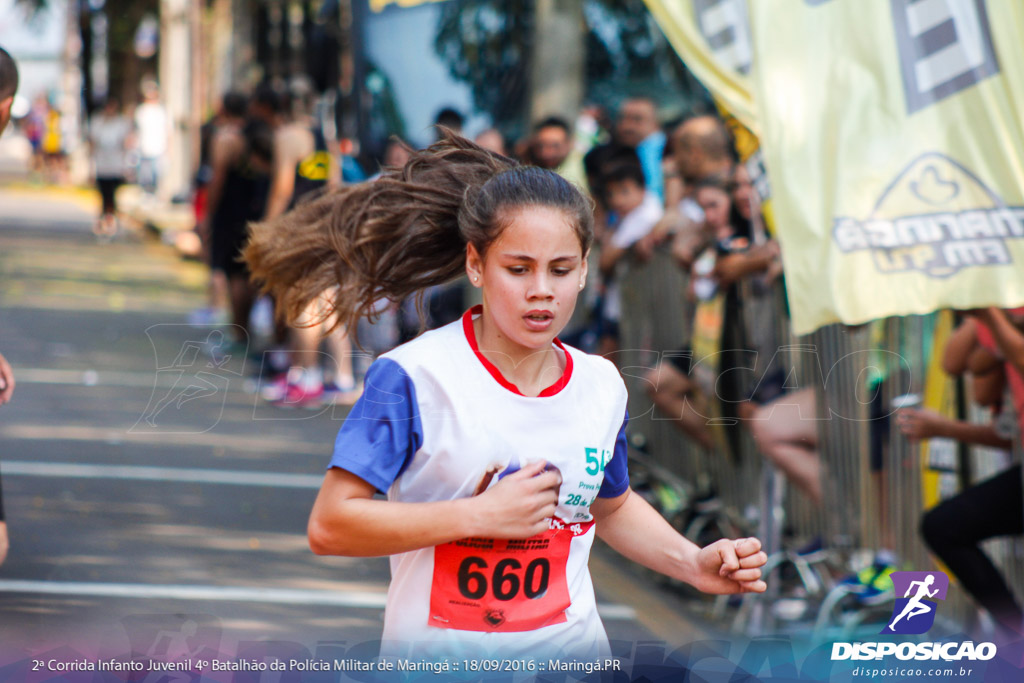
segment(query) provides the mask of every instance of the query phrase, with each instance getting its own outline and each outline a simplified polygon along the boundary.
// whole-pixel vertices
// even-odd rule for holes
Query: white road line
[[[598,612],[602,619],[609,620],[634,620],[637,614],[635,609],[626,605],[610,604],[606,604],[598,603],[597,607]]]
[[[185,447],[220,448],[232,451],[304,455],[313,455],[325,461],[329,456],[333,435],[326,440],[315,443],[303,440],[303,435],[291,436],[280,432],[274,436],[249,433],[243,434],[217,433],[213,431],[215,424],[202,431],[185,431],[182,425],[170,425],[162,431],[151,432],[124,425],[118,426],[74,424],[32,423],[19,422],[0,426],[0,438],[36,441],[69,441]],[[289,419],[310,419],[310,417],[296,416]]]
[[[181,468],[24,461],[4,461],[0,463],[0,474],[7,476],[39,476],[51,478],[118,479],[150,481],[195,483],[311,489],[319,489],[323,476],[272,472],[194,468]]]
[[[50,595],[65,595],[119,598],[222,601],[303,605],[324,605],[376,609],[384,609],[387,596],[383,593],[344,591],[326,591],[302,589],[284,589],[232,586],[219,586],[74,582],[58,582],[31,580],[0,580],[0,593],[30,593]]]
[[[124,598],[236,602],[331,606],[371,609],[384,609],[387,596],[383,593],[347,591],[330,591],[229,586],[107,583],[94,582],[60,582],[10,579],[0,581],[0,593],[16,593]],[[625,605],[599,604],[598,610],[602,618],[609,620],[633,620],[636,615],[635,609]]]
[[[171,388],[179,384],[179,376],[161,376],[158,372],[118,371],[86,369],[82,370],[69,370],[42,368],[19,368],[16,379],[17,383],[34,384],[47,384],[93,386],[110,386],[151,388]]]

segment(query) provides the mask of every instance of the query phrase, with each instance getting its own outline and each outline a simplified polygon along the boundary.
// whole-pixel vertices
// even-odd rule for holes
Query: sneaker
[[[821,536],[817,536],[802,546],[798,547],[794,552],[802,559],[810,563],[822,561],[827,558],[827,551],[824,546]]]
[[[324,389],[322,384],[317,384],[311,388],[306,387],[301,384],[293,383],[288,383],[284,396],[272,402],[274,406],[285,408],[296,408],[313,409],[320,408],[324,402]]]
[[[863,605],[878,605],[890,601],[894,598],[894,589],[890,575],[898,568],[892,564],[875,560],[873,564],[860,571],[841,580],[840,584],[848,589],[850,593],[854,595],[859,603]]]
[[[353,379],[348,382],[340,384],[335,381],[337,380],[332,380],[324,383],[324,392],[330,394],[340,394],[349,393],[355,391],[357,387]]]
[[[354,381],[350,383],[339,386],[334,380],[325,383],[323,388],[325,401],[339,405],[351,405],[355,403],[361,395],[361,388]]]
[[[254,360],[253,371],[255,376],[259,379],[262,385],[266,378],[275,379],[280,376],[286,374],[289,370],[289,357],[286,351],[278,349],[269,349],[260,354]]]
[[[262,399],[269,402],[275,402],[284,399],[288,391],[289,385],[287,373],[280,373],[272,377],[268,383],[261,383],[259,390],[259,394]]]

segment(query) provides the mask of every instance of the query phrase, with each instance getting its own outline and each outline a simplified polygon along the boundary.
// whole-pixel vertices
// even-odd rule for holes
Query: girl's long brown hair
[[[572,220],[585,254],[592,240],[592,210],[589,202],[575,187],[552,172],[530,167],[518,167],[515,161],[487,150],[447,131],[439,141],[427,149],[414,153],[402,169],[390,169],[375,181],[349,185],[322,196],[274,220],[253,225],[251,239],[243,254],[255,280],[272,295],[288,322],[297,321],[310,303],[325,293],[339,322],[352,330],[360,317],[372,315],[384,299],[395,303],[465,273],[466,244],[472,242],[482,256],[500,233],[511,209],[535,204],[563,209]]]

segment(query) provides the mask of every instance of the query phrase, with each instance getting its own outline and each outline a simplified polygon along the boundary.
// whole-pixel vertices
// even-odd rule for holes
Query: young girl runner
[[[461,656],[598,657],[610,652],[586,564],[595,535],[631,559],[711,593],[764,591],[760,568],[766,559],[757,539],[721,540],[701,549],[681,536],[629,486],[626,465],[626,388],[612,363],[561,344],[556,337],[569,319],[586,278],[586,256],[592,240],[592,207],[576,188],[553,172],[521,166],[451,134],[373,183],[348,186],[282,218],[273,226],[257,226],[245,255],[251,267],[292,317],[298,315],[314,297],[336,285],[334,308],[350,326],[384,297],[396,301],[466,273],[484,301],[453,324],[427,333],[377,359],[365,378],[365,391],[339,432],[330,466],[309,520],[309,541],[315,553],[351,556],[391,556],[392,579],[386,607],[382,655],[430,657]],[[373,499],[376,491],[386,492],[387,500]]]

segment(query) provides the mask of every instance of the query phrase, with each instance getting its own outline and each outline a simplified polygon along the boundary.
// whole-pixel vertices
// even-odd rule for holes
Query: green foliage
[[[443,4],[435,39],[436,53],[446,62],[453,77],[471,86],[475,108],[492,115],[497,126],[506,132],[523,131],[527,105],[529,64],[533,43],[534,2],[530,0],[450,0]],[[679,115],[707,97],[702,87],[688,72],[657,26],[642,0],[583,0],[586,33],[585,100],[614,109],[625,97],[643,95],[653,97],[668,115]]]
[[[649,96],[659,103],[663,111],[681,111],[692,107],[695,99],[703,98],[703,90],[686,68],[667,41],[642,0],[585,0],[584,13],[588,28],[586,71],[586,98],[590,101],[615,108],[622,100],[632,96]]]
[[[533,0],[451,0],[443,4],[435,39],[435,51],[447,63],[452,77],[471,85],[475,108],[491,114],[497,126],[506,130],[518,124],[526,110],[527,78],[533,28]]]
[[[35,14],[49,6],[49,3],[53,0],[16,0],[16,4],[26,8],[31,14]]]
[[[119,97],[123,104],[133,104],[138,96],[139,81],[145,73],[156,72],[156,59],[142,60],[135,54],[134,45],[135,34],[142,19],[147,15],[158,16],[160,0],[106,0],[103,9],[108,21],[109,84],[111,94]]]

